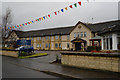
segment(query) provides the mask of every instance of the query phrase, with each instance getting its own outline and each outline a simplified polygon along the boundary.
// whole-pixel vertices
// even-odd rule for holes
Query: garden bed
[[[22,59],[26,58],[30,58],[43,56],[49,55],[46,53],[36,53],[31,55],[25,56],[19,56],[18,58]]]

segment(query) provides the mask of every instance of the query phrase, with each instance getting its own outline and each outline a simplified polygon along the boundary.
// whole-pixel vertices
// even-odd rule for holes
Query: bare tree
[[[12,14],[12,10],[9,8],[7,8],[6,11],[6,13],[2,15],[2,38],[3,44],[2,44],[4,47],[4,42],[6,37],[9,35],[10,31],[13,31],[11,29],[7,29],[8,26],[11,26],[12,20],[12,16],[13,18]]]

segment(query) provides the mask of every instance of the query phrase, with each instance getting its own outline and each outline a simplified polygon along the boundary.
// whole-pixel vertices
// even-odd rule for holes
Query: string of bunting
[[[18,25],[10,27],[8,27],[8,29],[12,29],[24,26],[31,24],[33,24],[35,22],[43,21],[44,20],[51,17],[51,14],[48,14],[48,15],[41,17],[31,21],[27,22],[23,24]],[[80,2],[74,3],[74,4],[59,10],[54,12],[54,15],[57,15],[62,12],[63,14],[63,12],[68,10],[68,8],[73,9],[71,8],[78,7],[78,5],[81,6],[81,0]]]

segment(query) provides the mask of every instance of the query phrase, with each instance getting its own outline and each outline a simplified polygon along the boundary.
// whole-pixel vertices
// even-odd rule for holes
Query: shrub
[[[94,50],[99,51],[101,50],[101,46],[88,46],[86,52],[90,52]]]

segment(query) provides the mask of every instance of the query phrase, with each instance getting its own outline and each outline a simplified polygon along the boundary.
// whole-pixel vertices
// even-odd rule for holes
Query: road
[[[64,66],[59,64],[50,64],[50,62],[54,61],[56,58],[57,53],[59,56],[60,57],[59,51],[36,51],[36,53],[48,53],[48,55],[46,56],[33,58],[21,59],[9,57],[3,56],[2,60],[4,61],[2,61],[3,67],[2,65],[3,71],[3,77],[6,78],[47,78],[64,80],[64,79],[66,80],[66,78],[62,77],[57,75],[57,76],[53,74],[49,74],[43,73],[43,71],[47,71],[59,74],[70,76],[69,78],[71,77],[78,78],[84,80],[98,80],[99,77],[99,80],[104,80],[102,79],[107,80],[105,79],[112,80],[118,80],[116,79],[120,78],[118,73],[109,72],[93,70],[89,70],[80,68],[76,68],[68,66]]]

